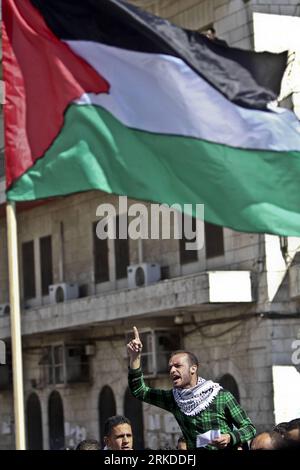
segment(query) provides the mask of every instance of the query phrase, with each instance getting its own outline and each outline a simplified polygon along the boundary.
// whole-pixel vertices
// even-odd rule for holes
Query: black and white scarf
[[[219,384],[214,382],[210,380],[205,380],[204,378],[198,377],[198,381],[197,385],[191,388],[187,389],[177,388],[173,388],[173,395],[176,402],[178,406],[183,413],[188,416],[194,416],[196,415],[208,407],[219,392],[223,388]]]

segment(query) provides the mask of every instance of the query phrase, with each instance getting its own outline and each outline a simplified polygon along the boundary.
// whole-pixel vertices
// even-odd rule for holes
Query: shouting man
[[[137,328],[133,327],[134,337],[127,345],[130,362],[129,375],[129,387],[132,393],[136,398],[169,411],[173,414],[179,425],[186,441],[188,449],[194,449],[202,445],[204,436],[200,435],[210,431],[220,431],[219,437],[212,438],[210,445],[206,445],[206,449],[219,449],[232,448],[251,439],[255,436],[255,429],[249,418],[230,392],[225,390],[217,383],[198,377],[198,361],[195,355],[186,351],[178,351],[172,354],[169,361],[169,368],[170,378],[173,384],[173,390],[164,390],[149,388],[144,382],[141,367],[141,359],[142,345]]]

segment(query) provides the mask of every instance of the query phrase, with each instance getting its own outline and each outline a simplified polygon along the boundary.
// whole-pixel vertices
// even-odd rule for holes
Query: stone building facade
[[[98,242],[95,236],[96,210],[101,203],[112,203],[118,209],[118,198],[97,191],[51,200],[44,204],[26,204],[18,208],[18,231],[22,308],[22,335],[27,448],[71,448],[86,437],[102,439],[104,418],[112,414],[125,414],[133,420],[136,447],[164,448],[174,447],[180,431],[172,416],[157,408],[138,402],[127,391],[127,371],[126,340],[133,325],[137,326],[143,335],[147,381],[152,386],[166,389],[170,386],[166,368],[168,352],[180,348],[191,350],[199,357],[201,376],[219,381],[233,392],[250,416],[258,430],[269,428],[275,423],[275,391],[274,372],[276,367],[297,368],[297,361],[293,360],[294,347],[300,333],[298,254],[300,239],[258,234],[247,234],[206,224],[203,249],[188,255],[179,240],[138,240]],[[253,46],[252,11],[295,15],[300,13],[296,1],[188,0],[132,1],[184,27],[201,30],[213,24],[219,36],[231,45],[248,48]],[[14,448],[13,399],[8,355],[8,366],[0,368],[0,449]],[[5,340],[9,350],[10,319],[4,308],[8,301],[7,245],[5,212],[2,204],[0,215],[0,337]],[[146,278],[145,283],[138,276],[128,279],[127,266],[141,267]],[[151,265],[160,265],[160,276],[152,283]],[[54,290],[49,295],[48,285],[54,285]],[[0,201],[5,200],[2,188]]]

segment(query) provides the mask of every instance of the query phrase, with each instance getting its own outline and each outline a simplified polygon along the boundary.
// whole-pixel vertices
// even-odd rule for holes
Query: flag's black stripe
[[[119,0],[31,0],[34,6],[39,9],[47,24],[58,38],[68,40],[88,40],[135,51],[173,55],[183,59],[188,65],[230,100],[242,106],[259,109],[265,109],[267,103],[276,98],[280,90],[280,85],[286,62],[287,54],[258,53],[224,46],[213,43],[203,35],[196,32],[182,29],[165,20]]]

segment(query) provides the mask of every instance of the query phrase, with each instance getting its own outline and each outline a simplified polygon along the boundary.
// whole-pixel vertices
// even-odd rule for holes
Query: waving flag
[[[3,30],[4,77],[7,85],[5,112],[6,159],[8,199],[16,201],[26,201],[96,189],[140,199],[170,204],[205,203],[205,218],[210,222],[247,232],[265,232],[286,235],[300,235],[300,144],[299,123],[293,113],[284,109],[271,110],[269,105],[278,95],[286,61],[286,54],[255,53],[215,44],[199,33],[182,29],[124,2],[113,0],[3,0]]]

